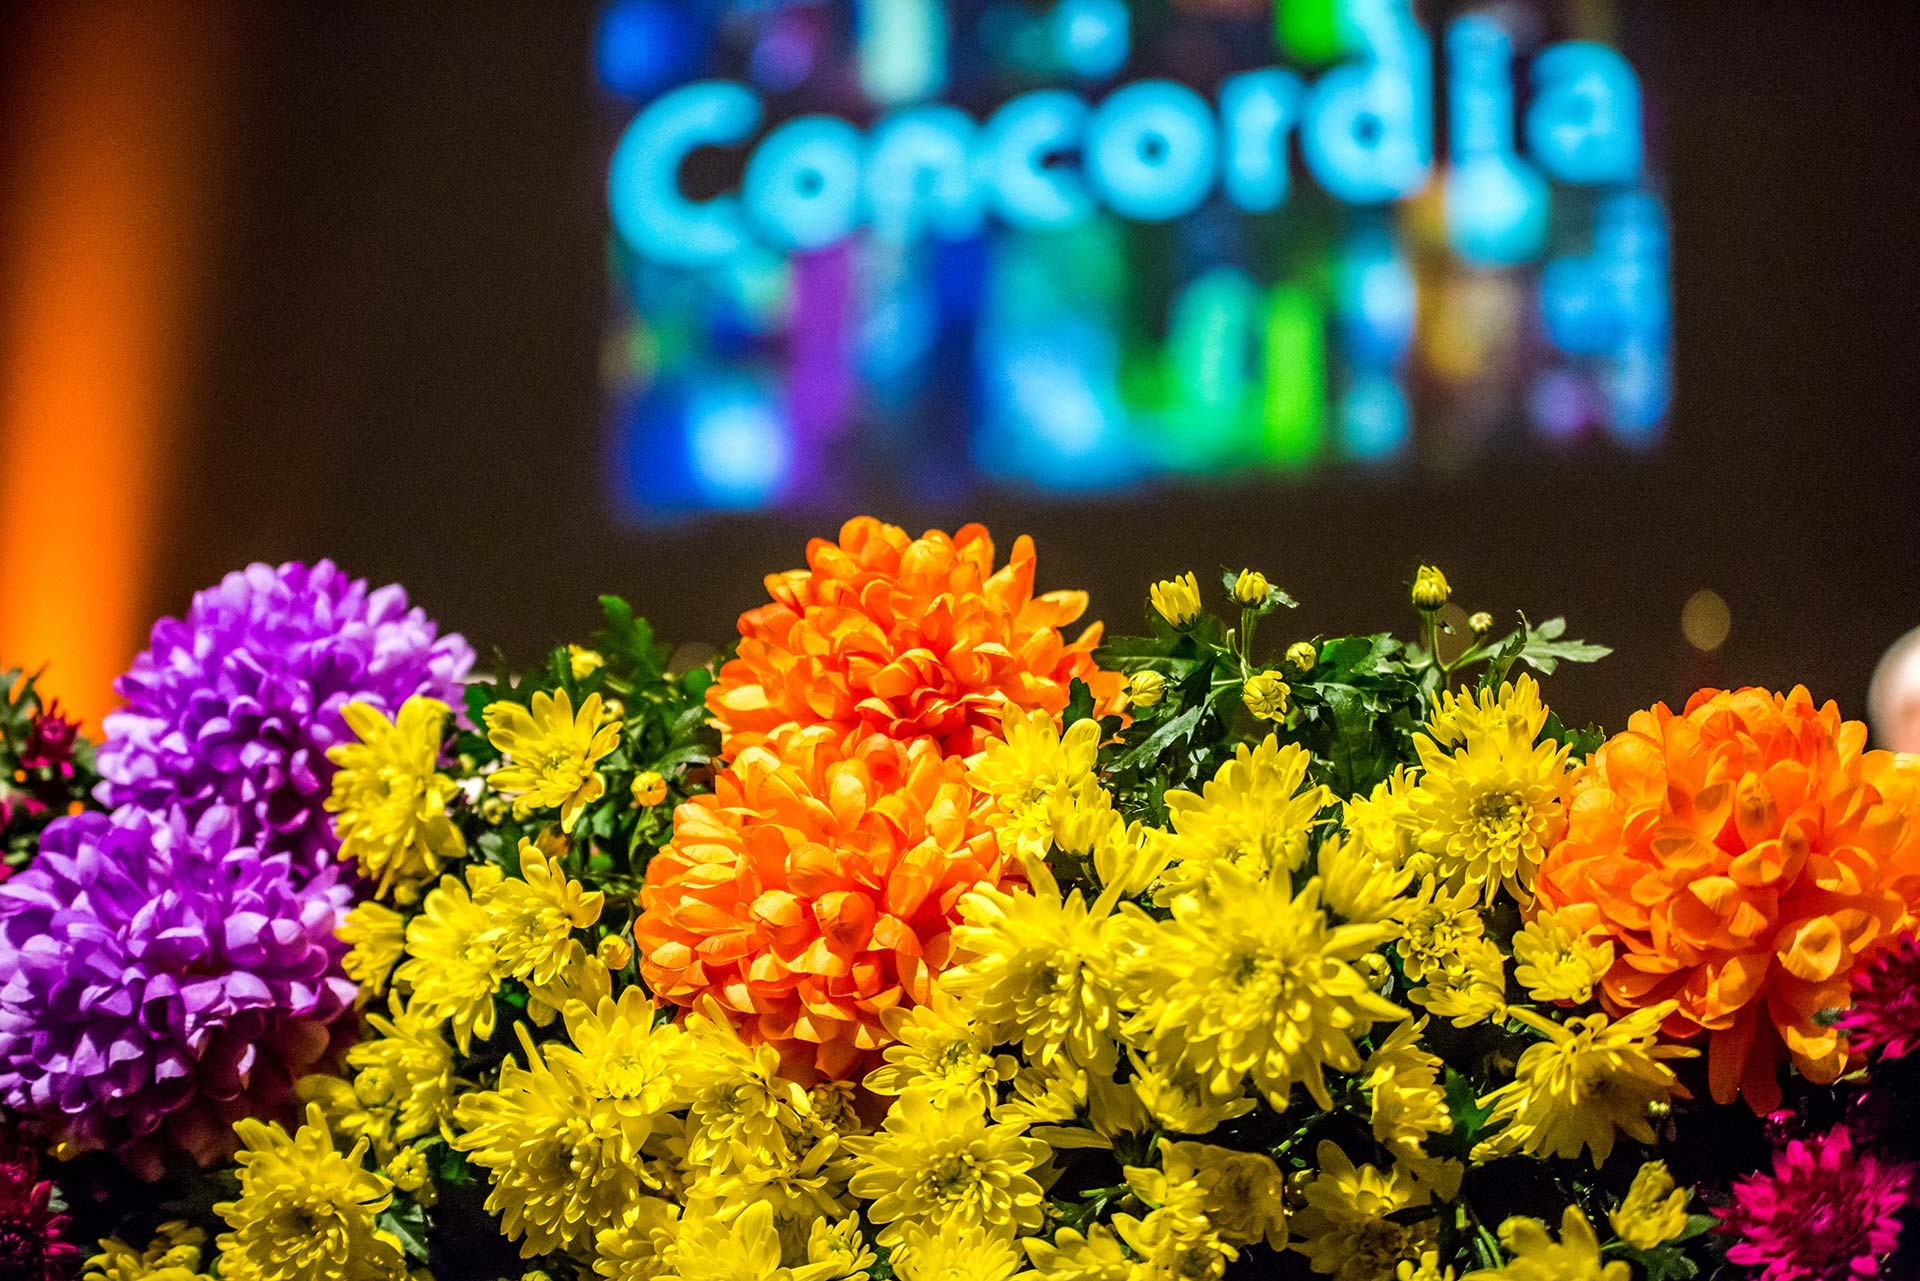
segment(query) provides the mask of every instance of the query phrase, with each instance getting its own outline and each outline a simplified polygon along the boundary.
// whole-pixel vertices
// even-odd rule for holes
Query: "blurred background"
[[[1571,633],[1614,645],[1616,657],[1552,682],[1565,717],[1619,726],[1631,709],[1711,683],[1806,684],[1860,716],[1880,656],[1920,620],[1913,392],[1920,7],[1901,3],[1332,0],[629,0],[592,4],[72,2],[0,10],[0,665],[52,662],[45,688],[95,717],[151,620],[245,561],[332,556],[356,574],[401,583],[442,622],[518,661],[592,626],[597,591],[626,593],[669,637],[723,640],[767,572],[799,564],[805,540],[864,510],[918,530],[984,519],[1002,540],[1036,535],[1043,587],[1087,586],[1109,626],[1133,627],[1149,577],[1253,564],[1304,602],[1282,625],[1302,635],[1410,624],[1404,593],[1419,560],[1441,564],[1465,609],[1569,615]]]

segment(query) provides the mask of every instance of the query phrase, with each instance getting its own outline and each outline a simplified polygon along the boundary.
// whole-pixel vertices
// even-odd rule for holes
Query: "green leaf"
[[[1453,1130],[1447,1136],[1436,1136],[1435,1143],[1463,1156],[1470,1151],[1492,1110],[1491,1106],[1481,1106],[1478,1093],[1470,1079],[1448,1066],[1444,1076],[1445,1097],[1453,1123]]]
[[[1557,713],[1550,712],[1542,733],[1544,738],[1568,746],[1570,759],[1577,761],[1586,759],[1606,741],[1607,735],[1603,728],[1590,724],[1582,728],[1569,728],[1562,722]]]
[[[1527,626],[1524,642],[1518,654],[1519,659],[1544,674],[1552,674],[1560,662],[1593,662],[1606,657],[1613,651],[1608,647],[1576,640],[1562,640],[1566,627],[1565,619],[1557,617],[1548,620],[1536,627]]]
[[[1620,1254],[1637,1265],[1636,1274],[1646,1281],[1690,1281],[1699,1275],[1699,1266],[1674,1244],[1669,1243],[1648,1251],[1625,1247],[1620,1248]]]
[[[408,1199],[396,1199],[391,1206],[378,1216],[378,1224],[399,1239],[407,1256],[424,1263],[428,1258],[427,1227],[424,1209],[417,1203]]]
[[[1094,717],[1095,706],[1093,696],[1088,685],[1081,678],[1075,678],[1071,681],[1069,699],[1064,710],[1062,725],[1063,731],[1080,721]]]
[[[1116,771],[1124,771],[1157,759],[1165,748],[1181,736],[1191,732],[1198,724],[1206,709],[1205,703],[1192,707],[1160,725],[1154,733],[1127,751],[1115,764]]]

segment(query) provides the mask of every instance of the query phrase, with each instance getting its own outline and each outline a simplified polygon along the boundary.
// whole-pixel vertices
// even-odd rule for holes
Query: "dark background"
[[[1914,68],[1920,65],[1920,4],[1653,2],[1626,5],[1668,184],[1673,233],[1677,397],[1666,445],[1644,459],[1573,453],[1466,473],[1193,491],[1119,502],[1021,503],[874,513],[917,530],[982,518],[1007,545],[1022,530],[1039,539],[1042,587],[1090,587],[1096,615],[1132,627],[1149,576],[1249,562],[1305,602],[1279,629],[1305,634],[1404,624],[1404,591],[1418,559],[1441,563],[1466,607],[1569,614],[1572,633],[1615,645],[1613,660],[1556,678],[1549,693],[1568,718],[1620,723],[1629,710],[1709,682],[1807,685],[1860,715],[1872,665],[1895,636],[1920,623],[1913,397],[1917,207]],[[622,591],[670,637],[723,639],[767,572],[798,564],[806,537],[833,533],[838,517],[714,520],[673,533],[620,531],[607,524],[597,346],[603,284],[605,120],[587,68],[594,14],[586,4],[332,4],[228,9],[234,61],[226,199],[191,414],[192,459],[171,504],[169,551],[148,612],[178,611],[192,590],[246,560],[331,555],[358,574],[402,582],[447,624],[518,659],[591,626],[596,592]],[[1732,605],[1732,639],[1711,658],[1688,649],[1678,629],[1682,602],[1709,586]]]

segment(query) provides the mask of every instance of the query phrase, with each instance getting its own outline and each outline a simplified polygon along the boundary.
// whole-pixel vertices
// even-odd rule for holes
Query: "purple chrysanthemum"
[[[239,814],[247,843],[295,854],[296,868],[324,866],[337,846],[322,807],[334,772],[325,749],[351,737],[340,711],[349,701],[367,701],[391,717],[412,694],[430,695],[459,707],[461,684],[475,658],[472,649],[458,634],[443,635],[398,585],[374,590],[323,560],[316,564],[252,565],[195,596],[184,619],[163,618],[151,629],[150,646],[115,685],[127,704],[104,720],[107,741],[98,749],[99,799],[110,806],[132,805],[155,811],[181,805],[193,819],[216,804]]]
[[[1823,1136],[1790,1142],[1775,1158],[1774,1174],[1754,1173],[1735,1182],[1733,1205],[1719,1210],[1721,1230],[1738,1239],[1728,1252],[1729,1260],[1753,1268],[1760,1281],[1865,1281],[1882,1276],[1880,1263],[1898,1247],[1901,1214],[1907,1203],[1912,1170],[1855,1149],[1847,1127],[1837,1126]]]
[[[80,1150],[107,1148],[147,1178],[157,1176],[165,1153],[178,1149],[205,1165],[231,1151],[234,1119],[284,1110],[294,1081],[327,1055],[337,1022],[352,1009],[356,988],[339,971],[345,947],[333,933],[352,896],[330,868],[296,886],[286,853],[265,857],[240,842],[240,824],[230,812],[214,807],[193,823],[178,809],[163,817],[139,811],[66,817],[49,826],[29,867],[0,886],[0,1104],[39,1119]]]
[[[1850,1048],[1857,1053],[1891,1059],[1903,1058],[1920,1050],[1920,938],[1908,933],[1856,971],[1852,979],[1853,1005],[1836,1024],[1848,1035]]]

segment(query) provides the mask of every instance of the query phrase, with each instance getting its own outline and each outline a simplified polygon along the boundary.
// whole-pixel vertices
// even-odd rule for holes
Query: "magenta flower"
[[[36,859],[0,886],[0,1105],[33,1118],[77,1150],[107,1149],[142,1177],[158,1177],[167,1153],[181,1151],[204,1166],[231,1152],[236,1118],[287,1113],[293,1082],[326,1058],[337,1030],[348,1026],[357,988],[340,973],[344,946],[333,933],[351,898],[330,867],[296,884],[287,853],[264,857],[242,841],[236,817],[216,807],[191,824],[179,809],[160,816],[136,810],[62,817],[46,828]]]
[[[1847,1127],[1837,1126],[1823,1136],[1790,1142],[1775,1158],[1773,1174],[1757,1172],[1734,1182],[1734,1205],[1715,1211],[1721,1218],[1720,1230],[1738,1239],[1728,1252],[1728,1260],[1754,1269],[1759,1281],[1869,1281],[1882,1276],[1880,1261],[1897,1249],[1901,1214],[1908,1201],[1912,1170],[1856,1150]]]
[[[79,724],[61,714],[56,698],[36,714],[30,724],[27,736],[19,751],[18,764],[27,769],[50,769],[62,778],[71,778],[74,772],[73,757],[78,738]]]
[[[427,694],[458,707],[474,651],[458,634],[443,635],[398,585],[373,590],[323,560],[317,564],[251,565],[196,595],[184,619],[162,619],[152,628],[150,645],[115,684],[127,705],[104,719],[105,741],[98,750],[99,799],[111,808],[130,805],[156,811],[180,805],[192,820],[215,805],[239,816],[244,843],[267,853],[284,850],[294,854],[296,875],[329,864],[337,845],[323,807],[334,771],[325,749],[351,737],[340,710],[351,701],[366,701],[391,717],[411,695]]]
[[[1908,933],[1853,973],[1853,1004],[1836,1025],[1847,1033],[1852,1051],[1889,1059],[1902,1058],[1920,1049],[1920,938]]]
[[[80,1258],[79,1246],[65,1239],[68,1219],[51,1211],[53,1184],[37,1178],[37,1159],[35,1153],[0,1130],[0,1277],[25,1281],[54,1281],[69,1274]]]

